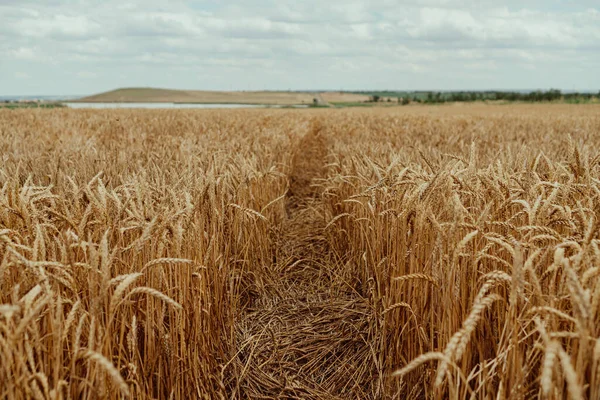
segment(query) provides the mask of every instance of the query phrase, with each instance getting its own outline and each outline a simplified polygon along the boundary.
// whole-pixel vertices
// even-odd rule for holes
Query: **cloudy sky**
[[[0,95],[74,95],[95,93],[121,87],[150,87],[229,90],[374,89],[527,89],[600,90],[600,2],[596,0],[238,0],[189,1],[164,0],[0,0]]]

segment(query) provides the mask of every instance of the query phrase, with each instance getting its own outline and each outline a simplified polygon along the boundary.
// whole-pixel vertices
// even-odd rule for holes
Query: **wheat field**
[[[600,113],[595,105],[472,105],[458,106],[328,110],[0,110],[0,397],[8,399],[132,398],[153,399],[213,398],[416,399],[600,399]]]

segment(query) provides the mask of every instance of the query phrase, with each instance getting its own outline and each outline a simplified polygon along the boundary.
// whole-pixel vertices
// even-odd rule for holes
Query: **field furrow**
[[[325,178],[328,153],[328,140],[318,122],[313,122],[308,132],[295,147],[289,179],[290,185],[286,199],[287,216],[280,226],[275,239],[274,262],[265,287],[237,323],[238,354],[235,361],[236,385],[232,395],[247,398],[296,398],[300,399],[353,398],[372,398],[378,381],[376,368],[370,346],[370,316],[368,301],[343,282],[339,276],[340,260],[333,253],[323,233],[326,223],[320,182]]]

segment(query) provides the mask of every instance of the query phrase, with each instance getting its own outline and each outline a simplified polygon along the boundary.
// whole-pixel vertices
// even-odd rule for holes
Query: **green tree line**
[[[596,93],[586,92],[574,92],[564,93],[560,90],[556,89],[552,89],[547,91],[515,92],[517,91],[465,91],[443,92],[438,91],[398,92],[394,91],[354,92],[371,96],[371,101],[376,102],[383,98],[396,98],[398,102],[405,104],[412,102],[431,104],[438,104],[448,102],[502,101],[517,102],[553,102],[582,103],[593,101],[595,99],[600,99],[600,92]]]

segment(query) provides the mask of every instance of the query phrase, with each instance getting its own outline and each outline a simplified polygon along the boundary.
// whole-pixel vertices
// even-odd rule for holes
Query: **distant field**
[[[357,94],[342,92],[322,92],[320,95],[325,102],[332,103],[349,103],[364,102],[369,101],[371,96],[367,95]]]
[[[320,103],[337,102],[357,102],[369,100],[369,96],[365,95],[336,92],[313,93],[307,92],[248,91],[234,91],[230,92],[220,91],[202,91],[180,90],[145,88],[124,88],[87,97],[77,100],[81,102],[161,102],[178,103],[247,104],[288,105],[312,104],[316,97]]]
[[[21,103],[17,102],[11,103],[0,102],[0,109],[4,108],[8,109],[27,108],[59,108],[64,106],[61,103],[55,102],[25,102]]]

